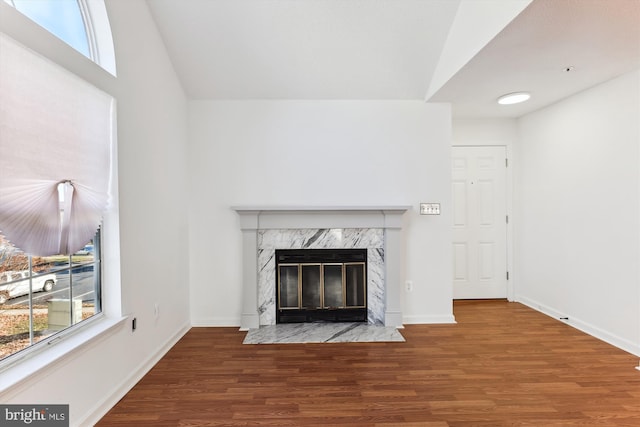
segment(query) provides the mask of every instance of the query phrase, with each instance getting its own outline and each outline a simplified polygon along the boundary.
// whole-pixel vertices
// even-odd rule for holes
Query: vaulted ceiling
[[[451,102],[456,117],[517,117],[621,74],[640,67],[640,0],[178,0],[147,0],[149,6],[176,70],[189,97],[193,99],[415,99],[433,102]],[[523,90],[532,92],[532,99],[528,103],[509,107],[499,106],[494,102],[501,94]]]

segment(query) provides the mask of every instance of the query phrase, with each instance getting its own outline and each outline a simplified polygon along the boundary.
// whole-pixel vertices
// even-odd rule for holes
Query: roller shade
[[[17,247],[27,253],[41,256],[73,253],[80,249],[95,235],[109,202],[110,193],[114,105],[113,98],[61,67],[25,48],[4,35],[0,35],[0,232]]]

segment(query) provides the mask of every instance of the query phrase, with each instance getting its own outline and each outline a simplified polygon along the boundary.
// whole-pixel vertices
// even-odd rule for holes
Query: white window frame
[[[91,58],[95,62],[114,76],[116,76],[116,67],[115,54],[111,29],[104,0],[78,0],[78,1],[85,25]]]

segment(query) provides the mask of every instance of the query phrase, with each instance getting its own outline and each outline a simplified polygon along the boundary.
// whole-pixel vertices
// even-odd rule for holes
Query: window
[[[101,256],[100,231],[82,249],[71,255],[30,256],[17,249],[0,234],[0,360],[5,359],[37,344],[54,338],[55,334],[94,316],[102,311],[101,302]]]
[[[111,213],[112,189],[115,185],[114,145],[115,99],[74,74],[28,49],[4,34],[0,34],[0,182],[0,333],[0,365],[6,366],[32,350],[45,347],[41,344],[64,337],[67,331],[76,330],[104,309],[101,288],[103,270],[101,260],[102,237],[113,233],[98,231],[105,215]]]
[[[115,59],[111,32],[104,2],[93,0],[3,0],[8,4],[68,44],[76,50],[101,66],[112,74],[116,76]]]

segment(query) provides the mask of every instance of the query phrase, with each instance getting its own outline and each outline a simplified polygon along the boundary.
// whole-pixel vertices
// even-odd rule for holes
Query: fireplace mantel
[[[404,212],[411,209],[411,206],[407,205],[379,205],[351,206],[335,205],[331,206],[301,205],[251,205],[247,206],[235,206],[231,208],[238,212],[250,211],[267,212],[317,212],[332,211],[337,212],[370,211],[374,211],[378,212],[387,210],[392,211],[400,211]]]
[[[262,230],[321,229],[384,229],[384,248],[385,258],[384,281],[385,285],[384,322],[385,326],[402,327],[401,298],[401,285],[404,281],[403,250],[404,246],[403,231],[403,215],[411,206],[396,206],[383,205],[379,206],[236,206],[231,208],[239,214],[243,240],[243,311],[241,321],[241,331],[261,326],[258,311],[258,232]]]
[[[242,206],[232,208],[241,216],[241,229],[262,229],[347,228],[401,228],[402,215],[412,207],[408,206]]]

